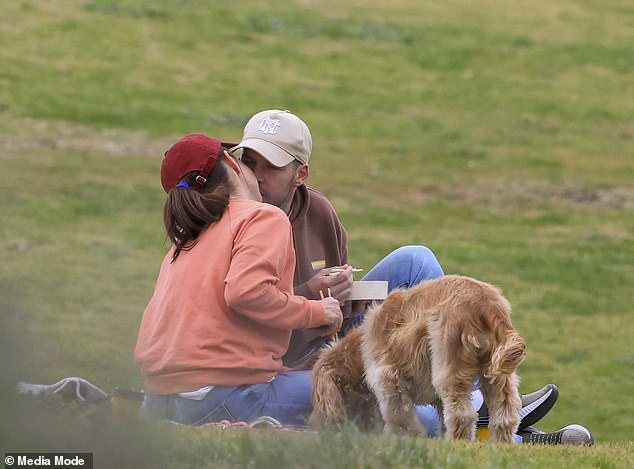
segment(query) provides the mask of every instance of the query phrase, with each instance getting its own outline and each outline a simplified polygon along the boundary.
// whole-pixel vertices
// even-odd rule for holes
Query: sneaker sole
[[[562,431],[569,430],[575,430],[580,432],[586,435],[586,440],[578,442],[566,441],[565,444],[569,444],[586,445],[591,446],[595,443],[592,435],[588,429],[580,425],[576,424],[572,424],[567,426],[562,429]],[[564,438],[565,440],[565,435]]]
[[[540,420],[551,410],[558,398],[558,391],[557,387],[553,385],[549,390],[551,391],[526,407],[522,408],[519,413],[521,420],[519,427],[521,429],[532,425]]]
[[[550,385],[550,391],[529,405],[521,409],[519,413],[521,419],[518,430],[531,426],[540,420],[551,410],[558,398],[558,388],[554,385]],[[482,417],[478,417],[477,424],[477,428],[488,427],[490,415],[487,415]]]
[[[588,429],[580,425],[572,424],[552,433],[547,433],[533,429],[535,431],[530,433],[521,432],[520,434],[523,438],[523,442],[527,444],[540,445],[561,445],[584,446],[592,446],[594,442],[592,435]]]

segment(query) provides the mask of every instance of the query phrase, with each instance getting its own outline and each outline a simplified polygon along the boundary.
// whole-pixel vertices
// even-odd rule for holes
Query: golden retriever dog
[[[338,340],[323,350],[313,368],[312,381],[312,394],[313,410],[310,420],[312,424],[320,426],[331,426],[342,425],[347,421],[351,421],[363,430],[368,431],[383,424],[378,403],[374,394],[364,380],[364,366],[361,354],[361,344],[363,325],[351,330],[344,338]]]
[[[385,432],[392,433],[407,431],[425,432],[415,413],[415,405],[431,404],[438,409],[442,430],[449,439],[474,439],[477,414],[470,403],[474,378],[479,377],[481,390],[489,408],[491,441],[512,442],[520,421],[521,398],[518,390],[519,380],[515,371],[524,358],[526,345],[524,339],[517,334],[512,325],[510,304],[496,287],[468,277],[449,275],[425,282],[408,289],[398,289],[391,292],[383,303],[370,308],[362,325],[322,353],[313,370],[313,412],[310,422],[320,425],[339,424],[348,419],[367,429],[382,418]]]

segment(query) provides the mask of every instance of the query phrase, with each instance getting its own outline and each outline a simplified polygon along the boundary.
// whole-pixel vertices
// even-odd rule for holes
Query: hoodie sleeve
[[[264,205],[238,227],[234,240],[231,263],[225,282],[225,299],[229,307],[237,313],[268,326],[283,329],[301,329],[317,327],[323,324],[325,317],[323,306],[319,302],[293,295],[292,281],[295,263],[295,255],[292,242],[291,226],[285,214],[275,207]]]

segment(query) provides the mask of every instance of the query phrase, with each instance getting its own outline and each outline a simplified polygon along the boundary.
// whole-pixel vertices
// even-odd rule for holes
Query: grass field
[[[634,314],[632,287],[634,276],[634,6],[626,0],[421,2],[405,0],[259,2],[136,0],[19,0],[0,3],[0,198],[0,312],[3,415],[0,438],[4,451],[42,448],[93,451],[104,467],[236,467],[336,467],[634,467]],[[514,324],[528,342],[528,355],[520,370],[523,392],[554,382],[560,387],[559,403],[539,425],[549,432],[572,422],[589,426],[598,444],[593,448],[507,448],[357,435],[353,430],[330,436],[166,428],[158,429],[83,419],[54,406],[37,405],[15,398],[15,382],[53,383],[66,376],[82,376],[110,392],[115,386],[140,390],[142,381],[132,356],[138,325],[167,246],[160,216],[164,196],[158,178],[164,149],[186,133],[201,132],[237,141],[248,116],[264,108],[291,109],[308,122],[315,138],[310,183],[330,197],[349,232],[351,263],[368,269],[394,247],[423,243],[435,251],[446,272],[470,275],[499,285],[514,306]],[[103,465],[107,453],[116,463]]]

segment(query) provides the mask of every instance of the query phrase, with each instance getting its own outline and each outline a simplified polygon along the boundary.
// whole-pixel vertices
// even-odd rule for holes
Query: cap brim
[[[296,159],[293,156],[281,148],[276,145],[264,140],[255,138],[249,138],[244,140],[234,147],[229,150],[233,153],[237,150],[246,148],[255,151],[268,161],[268,162],[277,167],[284,167]]]

